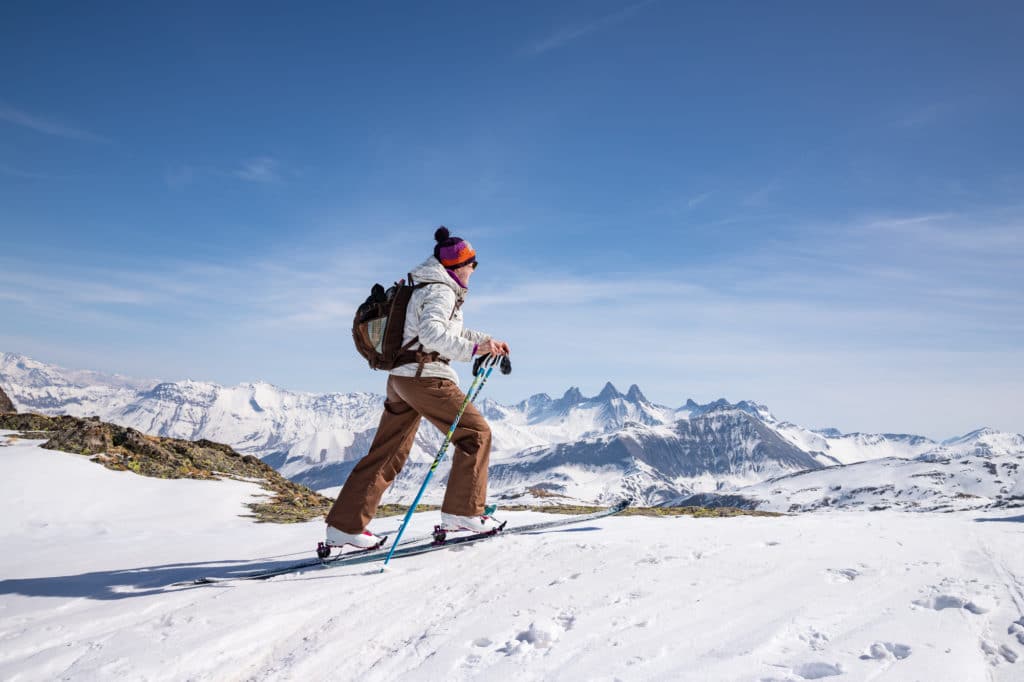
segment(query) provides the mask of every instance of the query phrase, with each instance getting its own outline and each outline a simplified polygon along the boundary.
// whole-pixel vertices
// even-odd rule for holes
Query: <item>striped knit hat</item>
[[[446,269],[456,269],[465,265],[476,262],[476,252],[468,241],[455,237],[451,237],[447,227],[441,226],[435,233],[436,244],[434,250],[434,256]]]

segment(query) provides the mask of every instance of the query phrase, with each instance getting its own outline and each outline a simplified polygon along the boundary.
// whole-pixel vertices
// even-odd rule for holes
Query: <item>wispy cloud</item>
[[[742,199],[742,203],[747,206],[760,206],[764,204],[768,198],[779,191],[783,185],[780,175],[771,180],[749,193]]]
[[[270,157],[258,157],[244,161],[239,169],[233,172],[236,177],[250,182],[265,183],[275,183],[281,181],[281,169],[280,164],[277,160]]]
[[[107,138],[85,130],[71,126],[61,122],[29,113],[0,103],[0,121],[30,129],[43,134],[81,141],[105,143],[110,141]]]
[[[809,226],[794,238],[737,252],[731,259],[683,268],[587,274],[532,270],[533,264],[497,261],[476,277],[465,309],[467,324],[510,341],[519,370],[494,387],[494,397],[514,401],[536,392],[557,393],[574,384],[596,392],[607,379],[624,387],[637,382],[653,400],[678,405],[685,399],[752,398],[767,402],[781,417],[807,424],[853,429],[914,431],[946,436],[986,423],[1021,430],[1018,406],[1008,398],[1024,378],[1024,225],[1019,211],[1000,214],[932,214],[872,217],[841,224]],[[124,340],[186,337],[182,350],[155,343],[138,362],[152,367],[156,355],[172,356],[192,374],[202,362],[211,368],[200,378],[217,378],[217,358],[252,367],[243,376],[258,375],[270,366],[283,375],[301,368],[318,377],[328,370],[340,390],[379,390],[378,378],[366,372],[346,340],[353,310],[383,273],[413,264],[419,249],[395,242],[384,232],[334,249],[303,248],[265,259],[222,263],[150,263],[134,270],[70,266],[58,276],[42,273],[21,261],[0,255],[0,312],[19,320],[42,318],[75,327],[77,340],[115,328]],[[958,404],[954,415],[948,408],[953,391]],[[149,374],[167,374],[167,366],[160,365]]]
[[[945,437],[991,421],[1019,431],[1024,425],[1002,401],[1013,382],[1024,379],[1024,218],[1017,214],[935,214],[862,219],[843,224],[809,225],[792,239],[740,252],[726,260],[674,270],[580,276],[536,272],[502,275],[497,286],[484,279],[466,306],[467,320],[483,329],[508,336],[520,364],[532,372],[521,384],[523,394],[576,384],[596,391],[607,378],[619,384],[639,383],[651,397],[674,404],[685,398],[750,397],[767,401],[781,416],[819,426],[835,422],[842,428],[911,430]],[[954,386],[960,408],[954,417],[947,408]]]
[[[953,114],[959,106],[950,101],[944,102],[933,102],[908,111],[896,117],[893,123],[896,127],[912,129],[928,126],[939,122]]]
[[[284,164],[275,158],[263,156],[243,160],[236,167],[232,168],[187,164],[171,168],[164,173],[164,182],[169,188],[179,190],[204,181],[229,179],[261,184],[273,184],[283,182],[288,173]]]
[[[980,253],[990,262],[1008,257],[1024,257],[1024,222],[1013,218],[995,219],[988,217],[984,222],[975,217],[946,214],[930,214],[907,219],[878,219],[867,222],[863,229],[893,235],[933,249],[942,248],[961,254],[965,252]]]
[[[75,265],[63,267],[60,275],[45,274],[19,260],[0,256],[0,299],[25,304],[37,315],[62,320],[94,319],[97,315],[131,324],[157,313],[158,324],[175,319],[197,325],[219,324],[226,318],[252,329],[291,327],[318,329],[349,323],[355,306],[365,297],[379,272],[388,270],[387,253],[377,256],[346,251],[297,259],[281,253],[279,260],[250,260],[220,264],[189,262],[154,262],[144,269],[121,268],[114,269]]]
[[[571,42],[584,36],[609,27],[625,20],[639,10],[658,0],[642,0],[644,1],[631,4],[622,9],[586,23],[565,27],[528,46],[525,51],[529,55],[536,56],[563,47]]]
[[[695,208],[704,202],[711,197],[711,192],[706,192],[692,197],[688,199],[687,204],[687,208],[691,210]]]

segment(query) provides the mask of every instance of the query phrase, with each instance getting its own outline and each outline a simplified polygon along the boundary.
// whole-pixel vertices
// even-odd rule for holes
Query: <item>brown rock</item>
[[[16,411],[14,406],[12,402],[0,386],[0,413],[12,413]]]

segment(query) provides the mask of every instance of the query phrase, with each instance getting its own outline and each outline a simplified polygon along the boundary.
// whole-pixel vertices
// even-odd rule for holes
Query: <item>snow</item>
[[[887,458],[793,474],[737,489],[736,494],[759,502],[757,509],[780,511],[804,511],[822,507],[875,509],[900,508],[908,510],[941,511],[976,509],[988,507],[1024,507],[1024,451],[1014,448],[1002,450],[996,455],[990,445],[978,440],[971,448],[965,442],[953,447],[943,447],[913,459]]]
[[[895,457],[902,458],[913,458],[935,448],[938,444],[924,437],[900,434],[824,434],[790,423],[775,424],[777,432],[798,447],[808,452],[820,452],[832,459],[821,463],[828,464],[848,464],[856,462]]]
[[[249,483],[151,479],[103,468],[77,455],[42,450],[33,442],[0,447],[0,587],[0,679],[292,680],[495,679],[540,680],[1020,680],[1024,645],[1024,551],[1020,542],[1023,516],[1012,511],[952,513],[822,512],[775,518],[740,517],[719,519],[616,517],[553,532],[503,537],[462,548],[396,561],[386,574],[364,565],[306,572],[259,582],[188,588],[165,588],[170,582],[305,559],[323,530],[319,522],[284,526],[254,523],[238,516],[259,488]],[[436,519],[428,513],[416,515],[410,535],[423,534]],[[545,515],[525,512],[505,514],[513,526]],[[394,532],[398,518],[374,521],[377,532]]]

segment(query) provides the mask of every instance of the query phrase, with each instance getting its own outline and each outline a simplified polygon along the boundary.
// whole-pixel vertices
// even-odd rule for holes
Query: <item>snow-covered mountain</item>
[[[775,425],[776,430],[784,437],[802,450],[818,453],[819,461],[827,465],[836,464],[844,464],[887,457],[910,458],[924,453],[939,445],[935,441],[921,436],[905,434],[874,434],[854,433],[844,434],[835,429],[812,430],[787,422],[782,422]]]
[[[358,434],[376,426],[382,403],[381,396],[362,393],[316,395],[285,390],[264,382],[245,383],[230,388],[202,381],[148,382],[66,370],[18,354],[2,353],[0,357],[0,385],[6,386],[16,407],[21,410],[52,414],[64,413],[79,417],[98,415],[104,420],[156,435],[194,440],[204,438],[229,444],[241,452],[275,460],[278,466],[290,456],[297,460],[308,459],[310,466],[321,460],[322,448],[291,453],[296,446],[305,443],[311,448],[319,444],[327,444],[329,456],[342,460],[345,449],[355,441]]]
[[[538,486],[550,492],[576,498],[608,502],[626,493],[649,504],[657,504],[693,490],[712,490],[754,482],[779,474],[822,467],[815,458],[791,444],[763,422],[744,410],[725,406],[668,424],[651,425],[633,422],[609,433],[523,452],[513,461],[492,466],[491,474],[497,488],[504,490],[528,489],[540,480],[545,482]]]
[[[725,495],[705,494],[677,500],[679,504],[724,505],[775,511],[796,512],[828,508],[878,511],[892,508],[915,511],[950,511],[985,508],[1024,507],[1024,435],[999,432],[991,429],[981,429],[943,444],[913,458],[886,457],[855,463],[784,475],[737,489]]]
[[[609,499],[626,494],[652,504],[695,490],[715,490],[821,464],[779,437],[763,420],[775,421],[766,408],[747,401],[734,406],[723,400],[702,406],[692,401],[678,409],[653,404],[635,384],[622,394],[609,382],[597,396],[585,396],[574,386],[557,399],[542,393],[510,406],[486,398],[480,404],[493,429],[492,494],[515,499],[539,490],[583,500]],[[20,408],[51,414],[63,412],[79,416],[99,415],[102,419],[157,435],[224,442],[244,453],[260,456],[288,477],[320,490],[340,485],[372,441],[383,398],[363,393],[317,395],[287,391],[260,381],[229,387],[198,381],[151,383],[66,371],[19,355],[0,354],[0,384],[9,386]],[[409,463],[388,496],[397,501],[413,495],[442,439],[433,428],[420,429]]]
[[[557,399],[540,393],[511,406],[484,399],[480,405],[493,430],[491,493],[496,498],[606,501],[628,493],[640,503],[658,504],[700,493],[744,492],[763,499],[745,487],[768,479],[868,460],[897,461],[984,449],[1012,458],[1024,453],[1023,437],[984,429],[941,444],[914,434],[844,434],[832,429],[814,430],[777,419],[766,406],[750,401],[699,404],[690,399],[679,409],[653,404],[635,384],[622,394],[609,382],[597,396],[585,396],[574,386]],[[51,414],[92,415],[154,435],[225,442],[245,454],[256,454],[290,478],[319,490],[339,486],[370,445],[382,407],[383,397],[364,393],[313,394],[289,391],[261,381],[230,387],[200,381],[156,382],[61,369],[18,354],[0,353],[0,380],[18,409]],[[388,495],[388,501],[408,500],[413,495],[442,439],[432,427],[420,430],[407,466]],[[441,497],[441,486],[434,486],[426,501]],[[839,475],[826,468],[819,476]]]

